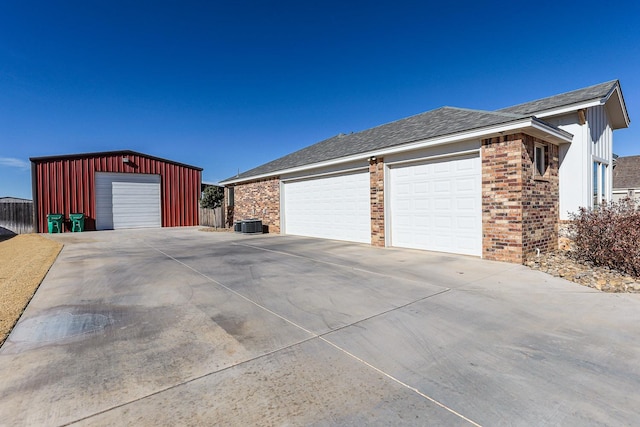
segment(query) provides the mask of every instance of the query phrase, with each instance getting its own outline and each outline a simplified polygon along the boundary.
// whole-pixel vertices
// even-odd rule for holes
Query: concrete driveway
[[[247,236],[228,233],[205,233],[189,228],[84,233],[54,236],[66,245],[8,340],[0,350],[0,425],[437,425],[640,425],[640,294],[605,294],[519,266],[465,257],[284,236]]]

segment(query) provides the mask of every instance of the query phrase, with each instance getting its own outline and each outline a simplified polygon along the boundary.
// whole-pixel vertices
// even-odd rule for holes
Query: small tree
[[[214,209],[214,221],[215,219],[215,209],[223,205],[224,197],[224,192],[222,187],[214,186],[206,186],[202,194],[202,197],[200,203],[200,207],[207,209]],[[217,220],[216,223],[217,228]]]

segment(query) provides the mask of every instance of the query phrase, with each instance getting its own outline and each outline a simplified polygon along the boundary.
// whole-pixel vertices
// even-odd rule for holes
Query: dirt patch
[[[39,235],[35,234],[22,234],[0,242],[0,347],[17,321],[58,255],[63,245]]]
[[[197,231],[210,232],[233,232],[233,229],[231,228],[219,228],[211,227],[207,227],[205,228],[201,228]]]

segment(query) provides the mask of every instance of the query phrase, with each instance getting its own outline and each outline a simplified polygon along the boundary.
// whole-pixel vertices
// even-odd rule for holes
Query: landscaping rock
[[[572,245],[568,239],[562,247],[566,249],[530,257],[525,263],[525,265],[535,270],[539,270],[554,276],[563,278],[582,285],[587,286],[606,292],[640,292],[640,278],[636,278],[607,267],[596,266],[589,263],[577,260],[570,249]]]

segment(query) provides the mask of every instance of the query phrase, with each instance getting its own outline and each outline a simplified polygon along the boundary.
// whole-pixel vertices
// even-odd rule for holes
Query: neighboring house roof
[[[615,162],[615,166],[613,170],[613,189],[640,189],[640,155],[636,156],[618,157]]]
[[[142,153],[130,150],[117,150],[115,151],[97,152],[59,155],[36,157],[31,157],[29,161],[36,163],[54,160],[86,158],[104,156],[121,155],[125,156],[130,155],[135,155],[145,157],[154,160],[201,171],[203,170],[202,168],[166,159],[157,157]]]
[[[338,135],[305,148],[222,181],[221,185],[266,177],[298,168],[315,167],[327,161],[341,159],[360,154],[382,155],[377,151],[442,137],[460,135],[473,131],[486,129],[485,139],[496,126],[506,126],[520,122],[525,126],[543,128],[543,135],[555,142],[571,142],[571,134],[543,121],[541,117],[573,111],[591,106],[604,105],[610,115],[614,129],[628,126],[629,120],[618,80],[613,80],[581,89],[494,111],[473,110],[450,107],[443,107],[356,133]]]
[[[0,197],[0,203],[32,203],[32,200],[28,199],[12,197]]]
[[[221,183],[229,183],[266,175],[276,172],[327,161],[380,150],[424,140],[502,125],[521,122],[525,127],[533,122],[551,132],[555,132],[570,139],[570,134],[542,121],[529,116],[507,113],[465,109],[450,107],[443,107],[356,133],[340,134],[225,180]]]

